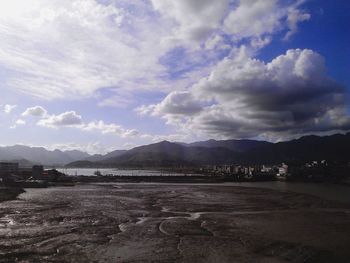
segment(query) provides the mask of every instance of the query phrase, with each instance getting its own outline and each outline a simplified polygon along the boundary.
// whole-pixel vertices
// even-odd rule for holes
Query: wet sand
[[[286,193],[265,189],[212,185],[154,185],[140,184],[100,185],[86,184],[73,187],[59,187],[43,189],[29,189],[16,200],[0,203],[0,262],[158,262],[321,262],[350,262],[350,206],[296,193]]]

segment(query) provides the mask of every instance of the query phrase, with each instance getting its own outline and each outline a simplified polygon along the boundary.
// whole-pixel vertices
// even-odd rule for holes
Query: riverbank
[[[20,188],[2,187],[0,187],[0,202],[16,199],[18,195],[25,192],[24,189]]]

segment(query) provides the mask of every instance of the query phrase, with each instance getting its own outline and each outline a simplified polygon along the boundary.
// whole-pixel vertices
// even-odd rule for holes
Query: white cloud
[[[284,40],[287,40],[291,38],[298,30],[298,23],[301,22],[309,20],[311,17],[311,15],[305,12],[295,9],[292,9],[288,11],[287,23],[288,23],[289,30],[286,34],[284,38]]]
[[[225,44],[223,44],[224,41],[223,37],[219,35],[217,35],[213,36],[214,37],[208,39],[205,43],[205,48],[209,50],[217,48],[219,46],[223,48],[223,49],[225,48]],[[229,47],[230,49],[230,46]]]
[[[81,130],[88,131],[98,131],[102,133],[103,134],[110,134],[125,138],[128,137],[134,137],[140,134],[139,133],[138,131],[134,129],[126,129],[119,125],[112,123],[108,124],[101,120],[102,121],[96,121],[90,122],[83,126]]]
[[[18,127],[18,126],[22,126],[26,124],[26,121],[25,121],[21,119],[18,119],[14,122],[16,123],[9,128],[14,129]]]
[[[155,9],[165,16],[173,19],[178,23],[178,27],[175,27],[172,38],[177,39],[183,39],[189,41],[199,42],[204,40],[220,26],[222,18],[225,16],[229,6],[229,0],[216,0],[214,5],[212,0],[180,0],[176,1],[168,0],[151,0]]]
[[[176,123],[182,120],[184,115],[185,117],[191,116],[199,112],[203,109],[203,105],[195,99],[191,92],[185,91],[174,91],[167,95],[163,101],[158,104],[148,105],[149,106],[144,105],[137,108],[136,112],[141,115],[146,115],[159,116],[166,119],[168,123]]]
[[[98,104],[98,106],[102,107],[106,107],[123,108],[127,108],[131,103],[132,105],[133,101],[130,97],[125,96],[113,95],[113,96],[103,99]]]
[[[41,118],[37,123],[38,126],[49,128],[53,128],[68,127],[75,128],[79,129],[83,131],[97,131],[103,134],[110,134],[125,138],[140,136],[140,137],[149,135],[141,134],[135,129],[126,129],[119,125],[112,123],[108,124],[101,120],[99,121],[93,121],[86,123],[83,120],[82,116],[78,114],[74,111],[68,111],[58,114],[48,114],[44,108],[40,106],[34,106],[36,107],[27,108],[25,112],[22,113],[23,116],[36,116]],[[23,120],[19,119],[13,127],[14,128],[19,125],[26,124]]]
[[[148,14],[147,10],[152,11],[151,5],[138,3],[140,12],[136,15],[123,5],[132,5],[123,0],[115,4],[104,4],[91,0],[55,0],[51,1],[39,0],[26,1],[14,0],[9,3],[0,3],[0,33],[1,37],[0,48],[0,66],[7,69],[9,73],[6,77],[6,85],[8,89],[17,90],[44,99],[74,99],[91,96],[100,88],[113,87],[123,90],[133,89],[136,85],[138,89],[149,89],[157,79],[157,75],[162,73],[163,67],[158,64],[158,58],[168,49],[159,44],[159,39],[164,35],[168,34],[154,16]]]
[[[298,23],[310,19],[310,15],[306,12],[299,9],[304,1],[294,1],[286,2],[275,0],[240,0],[237,7],[225,18],[224,25],[225,32],[232,34],[233,39],[238,40],[245,38],[260,38],[267,35],[272,35],[287,28],[289,30],[285,38],[288,38],[298,31]]]
[[[26,123],[24,120],[20,119],[19,119],[14,123],[17,125],[25,125]]]
[[[68,111],[58,115],[50,115],[47,117],[40,120],[36,123],[40,126],[52,128],[58,128],[56,127],[66,126],[71,127],[78,126],[83,124],[82,117],[79,115],[74,111]]]
[[[298,10],[303,1],[293,1],[281,4],[276,0],[237,1],[219,0],[214,2],[210,0],[168,0],[134,1],[54,0],[50,1],[40,0],[14,0],[0,2],[0,33],[1,37],[0,48],[0,67],[6,69],[5,86],[8,90],[19,91],[45,100],[60,99],[79,99],[94,96],[99,89],[112,88],[116,96],[109,98],[101,98],[100,106],[110,106],[121,103],[114,103],[112,98],[119,98],[121,94],[137,90],[161,90],[165,92],[176,88],[183,89],[193,82],[199,71],[207,66],[188,67],[185,77],[175,78],[166,78],[168,66],[161,63],[161,58],[175,47],[187,47],[189,42],[206,54],[205,48],[218,52],[230,48],[221,36],[225,34],[235,39],[245,37],[259,37],[267,33],[271,34],[280,29],[290,29],[288,36],[296,32],[298,22],[306,20],[307,13]],[[217,56],[206,57],[207,61],[216,62]],[[266,43],[267,38],[261,38],[259,45]],[[195,58],[200,57],[197,53]]]
[[[41,106],[35,106],[33,107],[27,108],[22,114],[22,116],[30,116],[41,117],[45,117],[47,114],[47,110],[45,109]]]
[[[245,1],[240,1],[238,7],[228,15],[224,22],[225,30],[229,33],[234,35],[234,38],[238,39],[248,37],[258,37],[268,33],[272,34],[277,30],[280,25],[279,21],[282,15],[277,6],[277,0],[243,0]]]
[[[7,104],[3,106],[3,109],[4,113],[8,114],[12,112],[17,106],[18,105],[13,105]]]
[[[190,92],[186,91],[174,91],[167,95],[165,99],[159,104],[147,108],[151,110],[153,115],[174,114],[182,114],[191,115],[196,113],[202,110],[202,106],[198,102],[194,100],[193,96]],[[142,114],[148,113],[146,108],[141,107],[139,111]]]

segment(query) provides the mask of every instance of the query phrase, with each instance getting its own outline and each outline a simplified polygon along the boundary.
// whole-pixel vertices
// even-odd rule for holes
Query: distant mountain
[[[5,161],[17,163],[19,164],[19,167],[26,168],[30,168],[34,165],[36,164],[25,159],[12,159],[10,160],[5,160]]]
[[[104,155],[91,155],[77,150],[67,151],[56,150],[50,151],[42,147],[31,147],[20,145],[0,147],[0,161],[6,161],[21,160],[21,165],[25,165],[29,166],[33,164],[54,165],[59,166],[69,164],[68,166],[87,167],[101,166],[118,167],[166,167],[223,164],[243,164],[247,163],[262,164],[268,164],[286,162],[305,162],[315,160],[320,160],[339,161],[343,162],[350,161],[350,133],[345,134],[338,134],[327,136],[305,136],[298,139],[284,142],[272,143],[263,141],[245,140],[226,140],[220,141],[212,140],[192,143],[188,144],[182,143],[176,143],[165,141],[144,146],[136,147],[130,150],[117,150]]]
[[[85,152],[80,151],[76,150],[68,150],[70,151],[66,151],[62,152],[64,153],[70,157],[72,159],[76,160],[80,160],[85,159],[91,157],[91,155]]]
[[[75,161],[70,163],[65,166],[68,167],[72,167],[77,168],[75,167],[91,168],[95,168],[100,166],[98,162],[94,162],[85,160],[81,160],[79,161]]]
[[[100,163],[109,164],[114,164],[120,166],[154,167],[161,166],[197,165],[220,163],[229,162],[233,160],[233,152],[227,149],[223,148],[186,147],[177,143],[173,143],[166,141],[138,147],[136,147],[118,156],[105,159]]]
[[[58,150],[50,151],[42,147],[32,147],[19,145],[12,146],[0,147],[0,161],[4,161],[19,160],[24,159],[33,164],[54,165],[64,165],[73,161],[84,159],[90,156],[89,154],[79,151],[75,150],[71,151],[62,151]]]
[[[103,160],[112,158],[117,157],[125,153],[127,151],[125,150],[117,150],[113,151],[104,155],[98,154],[96,154],[85,159],[84,160],[92,162],[96,162],[103,161]]]
[[[81,160],[83,160],[91,162],[97,162],[103,160],[104,156],[105,155],[99,154],[95,154],[91,156],[84,159]]]
[[[350,161],[350,132],[344,135],[338,134],[323,137],[317,136],[305,136],[298,139],[285,142],[273,143],[261,141],[245,140],[232,140],[218,141],[212,140],[187,144],[181,143],[174,143],[166,141],[148,145],[137,147],[127,151],[117,151],[108,155],[98,156],[98,161],[88,159],[89,163],[79,162],[72,163],[68,166],[92,167],[97,166],[130,167],[165,167],[206,165],[221,164],[274,164],[284,162],[304,162],[316,160],[342,161],[340,162]]]

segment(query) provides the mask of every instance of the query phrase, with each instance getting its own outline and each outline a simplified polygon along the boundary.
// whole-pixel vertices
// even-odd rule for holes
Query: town
[[[14,187],[32,188],[36,188],[47,187],[49,182],[69,182],[70,180],[68,177],[54,169],[44,170],[44,166],[40,165],[35,165],[31,167],[20,167],[19,163],[13,162],[0,162],[0,185]]]
[[[231,181],[259,181],[276,180],[299,181],[338,181],[346,179],[350,177],[350,163],[342,163],[328,162],[325,160],[320,161],[314,161],[306,163],[290,163],[288,164],[284,163],[277,165],[226,165],[208,166],[201,169],[207,174],[218,176],[222,176]]]
[[[350,175],[350,163],[337,163],[324,161],[314,161],[306,163],[284,163],[276,165],[214,165],[191,168],[187,168],[181,167],[182,177],[177,168],[167,168],[168,173],[167,176],[146,176],[112,175],[114,174],[102,175],[97,169],[94,176],[87,176],[83,175],[69,176],[55,169],[46,169],[41,165],[35,165],[31,167],[20,167],[18,162],[0,162],[0,185],[27,188],[45,187],[59,185],[71,185],[77,182],[99,182],[138,181],[161,181],[165,182],[169,181],[188,182],[198,179],[202,181],[215,182],[240,182],[249,181],[253,182],[264,181],[276,181],[274,180],[289,181],[318,182],[346,182]],[[177,170],[177,174],[171,175]]]

